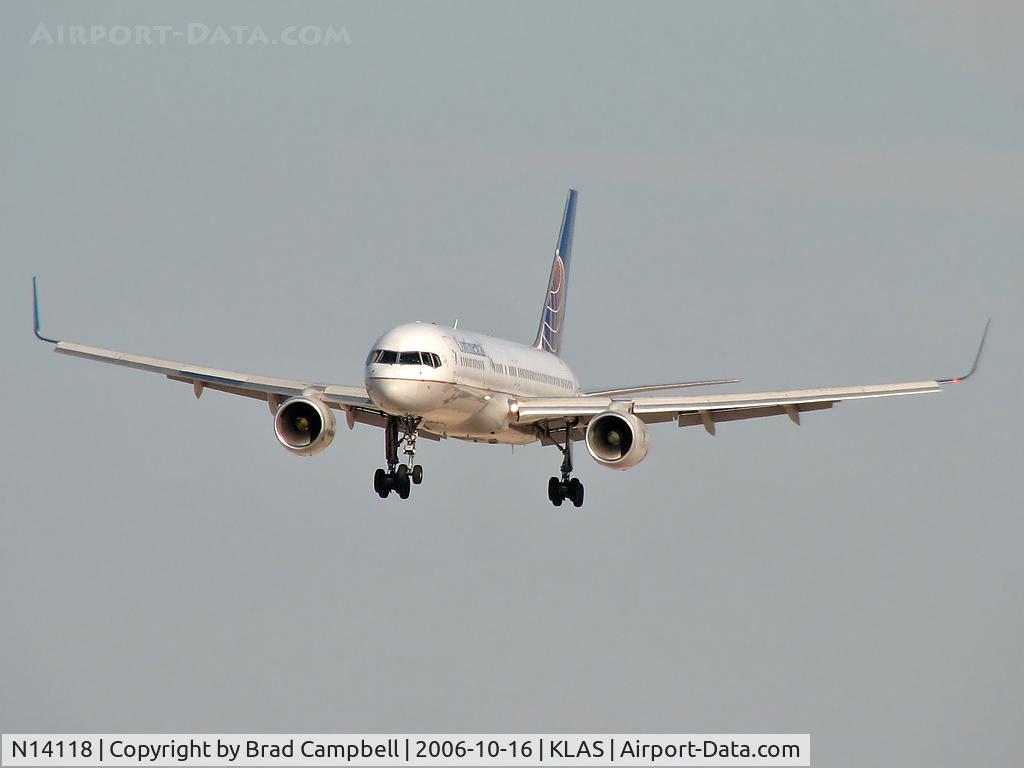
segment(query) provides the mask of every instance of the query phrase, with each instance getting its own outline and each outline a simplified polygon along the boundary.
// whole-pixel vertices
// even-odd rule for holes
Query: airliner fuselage
[[[535,347],[464,330],[427,323],[412,323],[394,327],[376,341],[366,360],[364,382],[368,395],[381,410],[394,416],[419,418],[423,429],[441,436],[491,443],[525,444],[536,440],[536,435],[511,428],[518,399],[522,397],[564,397],[580,395],[579,382],[566,363],[556,355]]]

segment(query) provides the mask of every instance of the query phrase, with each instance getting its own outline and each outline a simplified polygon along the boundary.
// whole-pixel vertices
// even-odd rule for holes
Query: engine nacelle
[[[320,453],[330,445],[336,433],[336,421],[333,412],[321,401],[302,396],[291,398],[280,405],[275,414],[274,421],[275,433],[279,441],[286,449],[295,454],[305,456],[312,456]]]
[[[624,470],[633,467],[645,458],[649,449],[649,434],[646,424],[632,413],[608,410],[601,413],[590,420],[586,432],[586,444],[589,452],[596,462],[603,466],[620,470]]]

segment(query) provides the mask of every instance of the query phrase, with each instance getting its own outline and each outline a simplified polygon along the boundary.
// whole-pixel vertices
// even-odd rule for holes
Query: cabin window
[[[406,365],[421,365],[422,362],[420,354],[417,350],[416,352],[401,352],[399,355],[399,364]]]
[[[397,352],[392,350],[380,350],[377,358],[375,362],[383,364],[395,364],[397,361]]]

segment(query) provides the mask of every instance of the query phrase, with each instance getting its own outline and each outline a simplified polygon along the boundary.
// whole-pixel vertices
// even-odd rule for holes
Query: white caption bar
[[[652,766],[810,766],[810,734],[544,734],[287,734],[267,735],[245,734],[5,734],[0,738],[2,766],[295,766]]]

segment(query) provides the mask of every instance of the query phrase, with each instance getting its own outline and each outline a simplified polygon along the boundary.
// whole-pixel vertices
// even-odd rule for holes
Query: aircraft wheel
[[[582,506],[584,499],[584,488],[582,483],[576,478],[572,478],[569,483],[567,496],[572,502],[574,506],[578,508]]]
[[[397,491],[400,498],[403,499],[408,499],[410,494],[411,486],[410,478],[407,472],[403,473],[399,472],[396,476]]]
[[[378,468],[375,472],[373,482],[374,491],[382,498],[386,498],[388,495],[390,490],[388,486],[388,476],[384,469]]]
[[[550,502],[556,506],[559,506],[562,500],[560,482],[557,477],[550,477],[548,484],[548,497]]]
[[[422,466],[417,464],[413,468],[411,476],[413,484],[417,485],[422,483],[423,477],[423,470]]]

